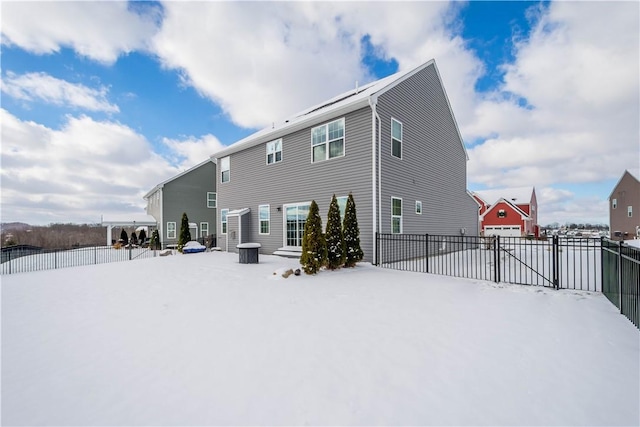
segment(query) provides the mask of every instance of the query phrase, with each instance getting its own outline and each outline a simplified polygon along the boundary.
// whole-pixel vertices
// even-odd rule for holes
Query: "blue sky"
[[[144,212],[143,195],[154,185],[206,159],[213,152],[292,114],[351,88],[435,58],[469,153],[468,189],[536,186],[541,223],[608,223],[607,197],[624,170],[639,168],[639,4],[635,2],[358,2],[347,3],[251,2],[86,2],[5,2],[1,3],[2,221],[47,224],[53,222],[99,222],[102,214]]]

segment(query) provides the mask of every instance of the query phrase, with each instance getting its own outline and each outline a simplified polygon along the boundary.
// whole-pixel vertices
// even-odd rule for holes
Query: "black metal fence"
[[[603,293],[636,327],[640,328],[640,248],[627,245],[622,242],[615,242],[603,238],[602,247],[602,271]]]
[[[441,235],[377,234],[376,240],[377,260],[380,267],[508,283],[544,286],[554,288],[600,291],[602,287],[600,247],[601,239],[562,239],[555,236],[547,240],[537,240],[512,237],[446,236]]]
[[[544,240],[538,240],[514,237],[494,237],[394,234],[376,234],[376,258],[379,266],[386,268],[516,284],[544,286],[556,289],[571,289],[602,292],[636,327],[640,328],[640,248],[602,238],[561,238],[557,236]]]
[[[48,250],[44,249],[34,253],[17,252],[13,253],[9,252],[0,265],[0,274],[11,274],[35,271],[105,263],[139,259],[154,257],[157,253],[149,248],[129,247],[124,247],[117,249],[111,246],[98,246],[64,250]]]

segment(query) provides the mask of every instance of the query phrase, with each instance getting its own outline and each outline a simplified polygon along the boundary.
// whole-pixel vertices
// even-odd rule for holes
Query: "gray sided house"
[[[375,262],[375,233],[419,234],[478,235],[478,206],[466,190],[466,164],[468,157],[436,65],[433,60],[409,71],[396,74],[340,95],[291,118],[239,141],[213,156],[217,163],[217,184],[219,215],[218,247],[234,252],[238,243],[260,242],[264,254],[300,254],[303,230],[310,203],[313,199],[318,203],[325,228],[330,200],[335,193],[343,210],[347,195],[352,192],[356,203],[361,242],[366,261]]]
[[[180,230],[182,215],[185,211],[189,219],[192,240],[200,240],[204,237],[216,237],[216,205],[217,201],[216,188],[216,163],[209,159],[157,185],[144,196],[147,203],[146,212],[155,218],[158,224],[158,228],[163,246],[177,244]]]
[[[623,174],[609,196],[609,206],[610,234],[612,239],[617,240],[628,240],[640,238],[640,181],[639,177],[627,170]]]

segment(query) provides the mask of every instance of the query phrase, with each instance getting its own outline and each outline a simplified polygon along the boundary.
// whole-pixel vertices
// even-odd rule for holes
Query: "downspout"
[[[379,121],[379,117],[376,110],[377,102],[377,97],[373,96],[369,96],[369,104],[372,110],[372,208],[373,242],[372,246],[373,260],[373,264],[376,265],[377,261],[376,257],[377,253],[376,247],[377,243],[376,238],[376,234],[378,230],[377,213],[377,192],[376,169],[376,159],[377,155],[376,146],[376,117]]]

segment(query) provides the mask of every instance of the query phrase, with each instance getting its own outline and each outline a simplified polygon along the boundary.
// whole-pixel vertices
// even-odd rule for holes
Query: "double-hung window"
[[[220,211],[221,223],[221,234],[227,234],[227,217],[229,209],[223,209]]]
[[[312,162],[324,161],[332,158],[344,156],[345,152],[345,120],[342,118],[311,129],[312,147]]]
[[[167,222],[167,239],[175,239],[176,237],[176,222]]]
[[[214,192],[207,192],[207,208],[216,208],[217,200],[217,194]]]
[[[266,144],[266,160],[267,164],[271,164],[282,161],[282,138],[274,141],[268,142]]]
[[[230,157],[228,156],[221,159],[220,160],[221,177],[221,181],[222,183],[229,182],[230,180]]]
[[[392,229],[392,234],[402,234],[402,199],[393,197],[391,199],[391,207]]]
[[[633,215],[632,208],[631,204],[629,207],[628,205],[627,214],[630,219]]]
[[[201,222],[200,224],[200,228],[201,236],[199,237],[206,237],[209,235],[208,224],[209,226],[208,222]]]
[[[415,204],[415,213],[419,215],[423,214],[422,213],[422,202],[420,201],[416,201]]]
[[[612,200],[612,209],[616,209],[617,207],[617,199],[615,198],[613,199]]]
[[[267,205],[259,205],[259,234],[266,235],[270,233],[270,207],[267,203]]]
[[[392,117],[391,122],[391,152],[392,156],[402,159],[402,152],[403,130],[403,124]]]

